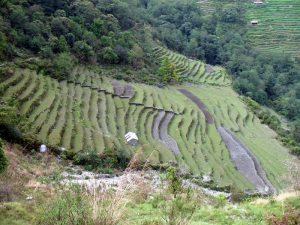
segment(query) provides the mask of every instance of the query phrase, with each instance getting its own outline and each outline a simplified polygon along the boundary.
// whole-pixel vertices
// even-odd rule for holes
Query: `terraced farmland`
[[[215,4],[214,0],[198,0],[197,3],[200,8],[201,12],[207,15],[210,15],[214,13],[215,11]]]
[[[300,1],[290,0],[269,0],[264,2],[264,4],[260,6],[255,6],[250,0],[247,16],[249,20],[256,19],[258,20],[258,25],[249,27],[248,34],[254,46],[266,52],[270,52],[277,51],[277,52],[290,54],[295,57],[299,57],[300,49]]]
[[[190,87],[189,90],[201,99],[207,107],[209,111],[213,116],[216,127],[224,127],[232,131],[233,134],[244,144],[245,144],[256,157],[261,165],[267,177],[276,188],[282,187],[285,185],[280,180],[286,171],[284,163],[290,157],[287,150],[276,140],[276,133],[266,126],[261,124],[258,118],[254,116],[252,112],[250,112],[232,89],[227,87],[204,87],[198,88],[194,87]]]
[[[157,47],[153,49],[154,54],[158,59],[162,59],[166,57],[174,64],[176,65],[177,72],[182,79],[188,82],[197,83],[202,83],[221,86],[227,86],[231,84],[231,80],[229,76],[224,69],[218,67],[214,67],[204,63],[198,60],[193,60],[186,57],[180,54],[171,51],[161,47]]]
[[[230,87],[218,87],[207,85],[200,88],[189,86],[174,87],[170,86],[162,89],[157,87],[112,80],[83,68],[74,68],[71,78],[67,81],[60,82],[29,70],[17,69],[12,75],[0,77],[1,85],[5,94],[0,98],[4,101],[15,95],[20,103],[20,111],[27,116],[33,125],[33,130],[39,140],[47,144],[65,148],[69,151],[76,152],[90,148],[102,152],[113,146],[121,149],[123,154],[130,155],[137,151],[143,151],[143,158],[148,158],[152,164],[156,164],[173,160],[177,161],[181,168],[199,175],[210,175],[214,181],[221,186],[234,185],[243,189],[263,188],[260,183],[258,187],[240,171],[238,164],[232,159],[232,152],[228,151],[228,145],[221,134],[219,127],[223,127],[237,137],[256,157],[267,177],[275,188],[279,189],[284,186],[280,180],[285,171],[284,160],[289,157],[287,150],[276,141],[274,132],[262,125],[256,117],[249,111]],[[137,133],[139,140],[139,146],[135,147],[130,146],[125,142],[124,134],[129,131]],[[202,101],[193,101],[181,91],[187,90]]]

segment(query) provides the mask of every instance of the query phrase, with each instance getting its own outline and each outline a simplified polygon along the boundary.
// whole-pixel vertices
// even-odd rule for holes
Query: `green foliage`
[[[108,149],[103,153],[99,154],[96,150],[90,148],[83,151],[85,152],[80,152],[75,155],[73,159],[75,164],[82,165],[88,170],[106,173],[111,173],[116,169],[125,169],[129,161],[125,158],[124,157],[119,155],[116,150],[115,148]]]
[[[182,182],[181,178],[177,175],[177,172],[175,167],[170,167],[167,169],[166,178],[166,179],[168,182],[169,183],[168,188],[171,194],[176,198],[177,195],[182,192]]]
[[[80,61],[81,62],[92,62],[95,54],[92,47],[84,41],[78,41],[74,43],[73,51],[75,55]]]
[[[168,83],[172,83],[177,82],[179,81],[179,77],[178,77],[176,69],[176,65],[170,62],[171,61],[167,58],[164,58],[162,61],[158,71],[158,73],[161,78],[163,82]]]
[[[216,198],[217,203],[217,207],[224,207],[226,204],[226,198],[224,194],[219,194]]]
[[[200,205],[201,201],[193,190],[183,187],[181,178],[178,174],[176,168],[172,167],[169,167],[166,172],[166,176],[165,180],[167,183],[167,190],[163,196],[156,196],[151,202],[154,208],[159,208],[162,212],[162,218],[166,223],[171,225],[182,224],[186,224],[192,217],[196,209]]]
[[[91,206],[86,198],[85,199],[84,192],[80,187],[75,186],[71,186],[69,190],[66,189],[62,192],[57,192],[55,196],[53,197],[49,203],[44,205],[43,212],[38,219],[38,224],[49,225],[55,224],[58,225],[72,224],[77,225],[84,225],[93,224],[91,216],[92,212]]]
[[[60,80],[67,79],[69,76],[71,72],[71,68],[73,68],[76,62],[73,56],[68,52],[62,52],[64,53],[60,53],[53,61],[53,64],[48,68],[47,72],[51,74],[51,76],[55,78]]]
[[[5,171],[8,165],[8,161],[4,153],[4,145],[1,139],[0,140],[0,174]]]

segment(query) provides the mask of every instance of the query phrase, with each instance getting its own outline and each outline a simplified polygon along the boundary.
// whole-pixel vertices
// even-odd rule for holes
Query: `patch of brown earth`
[[[196,96],[187,90],[185,89],[179,89],[179,91],[194,102],[199,108],[203,113],[205,115],[206,121],[209,124],[213,124],[213,122],[214,122],[212,117],[204,103]]]

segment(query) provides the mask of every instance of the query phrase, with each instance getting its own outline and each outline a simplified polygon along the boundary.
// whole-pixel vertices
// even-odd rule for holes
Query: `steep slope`
[[[264,187],[280,189],[285,186],[281,181],[286,170],[285,161],[289,159],[288,150],[281,146],[275,138],[276,134],[266,126],[262,125],[252,112],[248,110],[237,94],[228,85],[225,74],[221,74],[223,82],[215,83],[218,79],[209,78],[202,80],[200,86],[188,84],[177,87],[169,86],[163,89],[154,86],[111,80],[104,76],[85,69],[81,67],[76,67],[68,81],[61,82],[30,70],[16,69],[12,75],[2,75],[0,84],[4,94],[1,99],[5,101],[13,96],[19,100],[21,113],[27,115],[32,124],[38,140],[44,143],[64,148],[68,151],[75,152],[92,148],[101,153],[114,146],[128,156],[140,149],[143,153],[144,158],[149,160],[154,165],[172,160],[177,162],[182,169],[190,171],[196,175],[209,175],[215,183],[221,186],[233,185],[242,189],[257,189],[263,192],[268,190]],[[254,175],[250,178],[239,165],[239,161],[234,158],[230,145],[238,144],[243,151],[243,160],[248,160],[250,171]],[[186,63],[186,71],[191,71],[190,62],[201,65],[201,62],[190,60],[178,54],[170,60],[174,63],[181,64]],[[129,131],[137,133],[139,140],[139,146],[135,147],[129,146],[123,136]],[[232,141],[228,142],[224,132],[219,129],[226,130],[226,134]],[[263,184],[254,182],[260,178]],[[205,73],[207,77],[214,76],[209,73]]]

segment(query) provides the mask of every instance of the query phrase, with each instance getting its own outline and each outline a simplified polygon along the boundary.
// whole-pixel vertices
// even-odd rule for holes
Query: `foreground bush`
[[[43,214],[39,220],[37,224],[50,225],[61,225],[65,224],[80,225],[87,225],[92,224],[92,220],[91,215],[92,213],[92,209],[79,187],[73,187],[68,190],[64,189],[61,193],[56,193],[56,196],[53,197],[50,202],[43,207]]]

